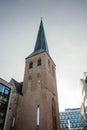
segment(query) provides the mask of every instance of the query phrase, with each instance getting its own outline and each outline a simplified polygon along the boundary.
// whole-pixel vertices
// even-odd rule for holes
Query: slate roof
[[[18,93],[22,95],[23,95],[22,92],[22,90],[23,82],[18,82],[14,79],[12,78],[10,82],[10,84],[14,85],[15,86]]]
[[[34,51],[26,58],[28,58],[43,52],[47,52],[49,56],[49,51],[46,39],[44,30],[42,18],[40,24],[40,25],[38,33],[37,38],[35,45]]]

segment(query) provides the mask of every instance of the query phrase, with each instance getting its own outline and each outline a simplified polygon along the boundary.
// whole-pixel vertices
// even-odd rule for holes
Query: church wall
[[[58,129],[57,123],[58,119],[58,110],[57,97],[57,93],[56,82],[55,69],[54,72],[52,70],[52,66],[55,68],[55,65],[51,58],[45,52],[27,59],[26,60],[25,70],[24,79],[23,90],[23,94],[22,101],[20,97],[19,102],[21,102],[21,106],[19,105],[17,113],[18,116],[16,118],[15,130],[25,130],[26,127],[26,130],[30,129],[33,130],[37,129],[37,107],[39,104],[40,110],[40,122],[39,129],[44,130],[53,130],[53,126],[52,124],[53,120],[52,115],[52,99],[56,100],[55,101],[55,107],[56,128],[57,126],[56,130]],[[40,57],[41,59],[41,66],[37,66],[37,61]],[[33,62],[33,66],[30,70],[29,68],[29,65],[32,61]],[[51,69],[51,71],[49,67],[48,62],[49,61],[50,61]],[[38,76],[41,78],[38,84]],[[21,123],[21,127],[20,125]]]

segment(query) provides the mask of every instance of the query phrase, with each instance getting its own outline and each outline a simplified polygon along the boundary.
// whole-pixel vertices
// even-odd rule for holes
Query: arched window
[[[41,58],[39,58],[37,62],[37,66],[41,66]]]
[[[33,62],[30,62],[29,67],[29,69],[33,68]]]

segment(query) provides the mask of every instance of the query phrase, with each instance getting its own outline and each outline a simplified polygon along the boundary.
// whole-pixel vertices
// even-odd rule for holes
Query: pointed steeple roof
[[[35,47],[33,53],[30,54],[27,58],[38,54],[43,52],[47,52],[49,56],[49,52],[47,43],[44,30],[42,18],[41,20],[38,33],[37,38],[35,45]]]
[[[34,51],[41,50],[43,50],[47,52],[48,54],[49,52],[46,39],[43,25],[42,18],[41,21],[39,29],[37,38]]]

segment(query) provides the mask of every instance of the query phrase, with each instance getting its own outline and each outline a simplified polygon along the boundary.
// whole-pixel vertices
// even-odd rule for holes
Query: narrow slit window
[[[28,86],[29,90],[31,90],[32,82],[32,77],[30,75],[28,82]]]
[[[38,59],[37,64],[37,66],[41,66],[41,59]]]
[[[54,77],[55,75],[55,68],[52,64],[52,71]]]
[[[15,121],[15,117],[13,117],[12,126],[13,127],[14,127]]]
[[[29,67],[29,69],[33,68],[33,62],[30,62]]]
[[[39,73],[37,76],[37,86],[40,87],[41,87],[41,75]]]
[[[38,104],[37,109],[37,130],[39,130],[39,127],[40,123],[39,125],[40,121],[40,108]]]
[[[57,125],[56,112],[56,106],[54,98],[52,98],[52,116],[53,120],[52,118],[53,126],[53,130],[57,130]]]
[[[48,71],[52,70],[51,69],[50,61],[48,59]]]

